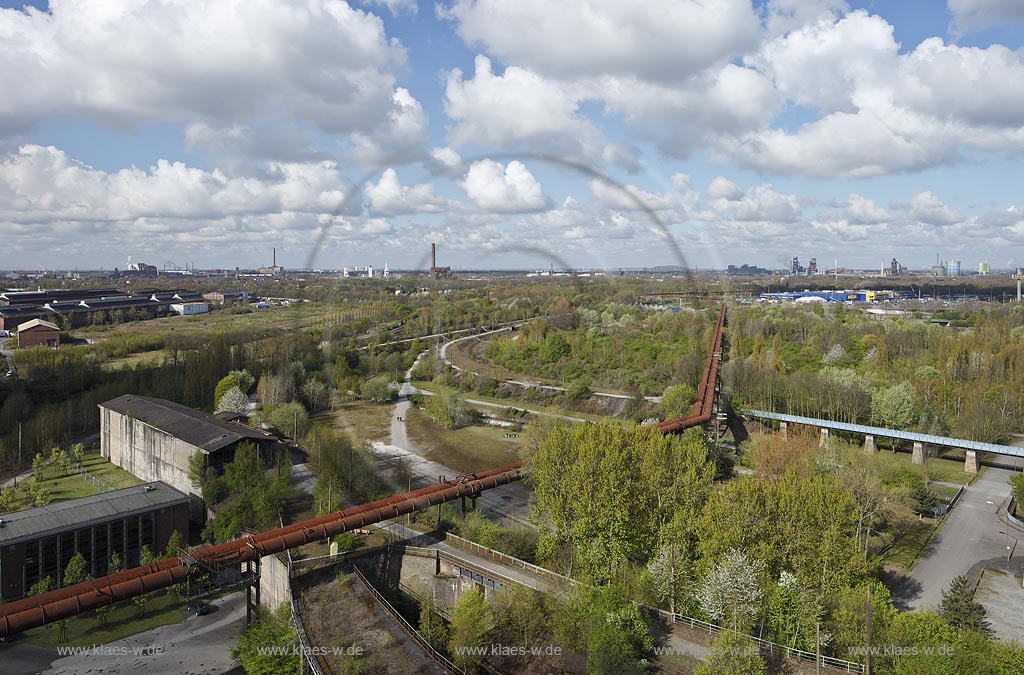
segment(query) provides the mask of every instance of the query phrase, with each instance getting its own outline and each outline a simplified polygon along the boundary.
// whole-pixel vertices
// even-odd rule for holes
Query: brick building
[[[26,349],[36,347],[45,347],[58,348],[60,344],[60,328],[54,324],[37,318],[18,325],[18,343],[19,349]]]

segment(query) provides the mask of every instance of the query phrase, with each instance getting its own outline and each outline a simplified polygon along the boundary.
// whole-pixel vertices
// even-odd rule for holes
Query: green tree
[[[243,393],[247,394],[251,391],[255,381],[253,375],[248,370],[245,369],[241,370],[233,370],[229,372],[229,375],[234,377],[238,387]]]
[[[483,656],[471,652],[484,645],[493,623],[490,611],[485,601],[483,592],[477,586],[460,597],[454,608],[450,624],[450,649],[456,664],[468,672],[475,672]]]
[[[204,480],[205,482],[207,469],[206,456],[201,450],[198,450],[189,457],[189,477],[192,488],[198,490],[202,491]]]
[[[871,421],[875,424],[888,428],[901,430],[910,428],[917,421],[916,410],[916,395],[913,385],[908,382],[904,382],[900,384],[878,389],[872,394],[871,407]]]
[[[298,649],[298,641],[297,634],[291,622],[289,605],[285,602],[277,611],[272,613],[264,608],[259,608],[256,620],[244,628],[236,646],[231,649],[231,656],[239,661],[247,675],[298,675],[301,667],[301,654]],[[272,649],[279,653],[267,653]]]
[[[942,600],[940,604],[940,613],[943,619],[952,627],[959,631],[968,630],[973,630],[986,635],[991,635],[992,631],[989,623],[986,618],[986,611],[984,606],[974,600],[974,591],[970,586],[966,576],[961,575],[953,579],[948,590],[942,592]]]
[[[1012,492],[1018,505],[1018,512],[1024,512],[1024,473],[1018,472],[1011,476],[1010,481]]]
[[[47,576],[38,581],[29,588],[28,595],[31,596],[37,596],[48,592],[53,589],[53,577]]]
[[[328,396],[328,387],[324,382],[316,378],[312,377],[307,379],[301,388],[302,396],[311,411],[315,411],[320,409],[324,404]]]
[[[446,651],[448,642],[448,629],[438,613],[432,601],[428,599],[421,604],[418,631],[422,638],[435,649],[443,653]]]
[[[232,374],[228,374],[217,383],[214,394],[214,406],[216,407],[219,403],[221,399],[226,393],[232,389],[240,389],[239,383],[237,377]]]
[[[59,447],[52,447],[50,455],[50,462],[62,477],[66,476],[69,468],[68,458],[65,452]]]
[[[63,583],[65,587],[81,583],[90,579],[87,563],[83,555],[79,552],[74,555],[69,561],[65,569]]]
[[[696,595],[702,609],[710,619],[728,626],[733,630],[747,630],[751,619],[757,614],[763,594],[758,581],[765,567],[760,560],[751,560],[741,551],[732,549],[712,565],[702,581]]]
[[[389,375],[378,375],[363,382],[360,388],[360,393],[363,398],[378,403],[388,403],[395,400],[398,395],[398,390]]]
[[[293,439],[299,439],[306,433],[309,423],[309,416],[304,406],[299,401],[293,401],[277,407],[271,415],[271,420],[275,427],[287,436]]]
[[[114,574],[123,570],[123,563],[119,554],[115,551],[110,554],[108,568],[108,574]]]
[[[77,468],[81,468],[83,466],[85,457],[85,446],[81,443],[74,443],[70,449],[72,458]]]
[[[41,452],[36,454],[33,459],[32,464],[33,477],[37,482],[42,480],[42,471],[46,464],[46,461]]]
[[[661,404],[662,413],[665,418],[669,419],[681,416],[687,413],[694,402],[696,394],[692,386],[681,382],[666,389],[662,397]]]
[[[708,646],[708,654],[695,670],[693,675],[765,675],[768,671],[766,665],[759,652],[757,644],[747,636],[737,632],[727,630],[720,633]]]

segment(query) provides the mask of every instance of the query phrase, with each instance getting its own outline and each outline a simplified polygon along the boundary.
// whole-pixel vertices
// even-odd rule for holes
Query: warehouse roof
[[[60,329],[58,326],[52,323],[36,318],[21,324],[17,327],[19,333],[38,327],[42,327],[59,331]]]
[[[254,428],[231,422],[224,421],[211,414],[196,410],[168,400],[128,394],[108,401],[99,406],[131,417],[201,449],[208,454],[245,439],[261,442],[274,441],[275,437],[271,434]]]
[[[188,502],[189,496],[160,481],[112,491],[100,494],[17,511],[0,516],[0,546],[20,541],[37,539],[60,532],[135,514],[151,511],[180,503]]]

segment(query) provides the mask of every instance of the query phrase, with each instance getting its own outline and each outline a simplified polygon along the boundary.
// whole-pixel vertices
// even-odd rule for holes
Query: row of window
[[[55,588],[63,585],[64,572],[73,555],[80,552],[86,560],[88,573],[94,578],[107,574],[112,553],[117,553],[121,561],[121,570],[139,566],[141,548],[147,545],[154,554],[154,512],[149,512],[68,532],[27,543],[24,573],[24,588],[26,592],[38,581],[48,576],[52,579]]]

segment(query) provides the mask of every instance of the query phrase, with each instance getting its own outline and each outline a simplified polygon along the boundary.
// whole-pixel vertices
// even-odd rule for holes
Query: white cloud
[[[364,0],[364,4],[385,6],[392,15],[411,14],[416,14],[418,11],[418,5],[417,0]]]
[[[935,195],[930,190],[916,194],[912,199],[907,214],[911,218],[932,225],[951,225],[965,220],[963,214],[946,205]]]
[[[482,44],[505,63],[521,65],[549,77],[568,79],[603,75],[632,76],[650,80],[673,81],[686,78],[753,47],[758,39],[759,23],[748,0],[652,0],[642,3],[625,3],[618,0],[565,0],[555,3],[539,0],[504,2],[500,0],[458,0],[449,6],[439,8],[439,15],[457,21],[457,31],[467,44]]]
[[[472,163],[461,185],[469,197],[482,209],[486,211],[503,213],[532,211],[544,209],[550,204],[537,180],[521,162],[511,160],[506,167],[492,160],[486,159]]]
[[[353,135],[357,146],[353,154],[357,161],[366,166],[374,168],[387,164],[405,162],[425,157],[428,138],[428,120],[422,106],[406,89],[400,87],[395,90],[393,97],[394,106],[388,113],[384,121],[366,133],[357,133]]]
[[[724,179],[716,185],[721,177],[715,179],[709,189],[709,197],[713,192],[722,196],[710,198],[708,205],[711,214],[706,214],[701,217],[707,220],[758,221],[790,223],[801,219],[801,210],[798,199],[792,195],[784,195],[774,191],[767,185],[759,185],[738,194],[731,188],[739,186]]]
[[[883,208],[878,206],[874,200],[855,193],[849,195],[848,203],[843,210],[844,217],[850,222],[856,224],[873,224],[885,222],[891,218],[891,214]]]
[[[722,176],[716,176],[710,183],[705,193],[713,199],[736,200],[743,196],[743,188],[736,183]]]
[[[368,182],[363,188],[369,200],[371,211],[388,215],[419,213],[434,213],[446,211],[454,206],[451,201],[434,193],[434,185],[425,183],[408,186],[401,185],[395,169],[389,168],[384,171],[376,184]]]
[[[600,179],[592,179],[589,184],[590,191],[603,205],[615,209],[632,211],[641,210],[663,211],[673,209],[678,209],[681,205],[676,196],[670,193],[655,194],[633,185],[619,186]]]
[[[643,170],[643,166],[640,160],[641,153],[640,149],[633,145],[628,143],[618,142],[612,142],[605,145],[602,154],[602,159],[607,164],[617,166],[623,169],[628,173],[632,175],[637,175]]]
[[[1014,93],[1024,86],[1024,62],[1021,55],[997,44],[984,49],[946,45],[938,38],[927,39],[910,52],[901,55],[890,23],[859,9],[836,21],[825,18],[767,42],[746,63],[763,71],[790,102],[819,111],[820,116],[791,131],[766,125],[758,131],[720,138],[714,150],[716,158],[731,159],[762,170],[825,177],[862,177],[917,170],[955,161],[972,151],[1008,152],[1024,148],[1024,102]]]
[[[1024,21],[1024,4],[1017,0],[948,0],[949,11],[953,14],[955,27],[959,30],[970,30],[983,28],[1008,21]]]
[[[440,147],[432,149],[431,154],[432,159],[442,168],[447,171],[454,171],[462,168],[463,162],[459,154],[453,149],[449,147]]]
[[[769,0],[764,8],[766,28],[771,35],[783,34],[812,22],[817,19],[830,17],[843,13],[848,10],[848,4],[843,0]]]
[[[111,127],[129,127],[147,121],[200,122],[227,129],[247,120],[298,118],[329,132],[368,131],[394,107],[392,68],[405,62],[404,49],[386,36],[380,18],[337,1],[317,0],[296,4],[264,0],[201,0],[185,3],[173,1],[51,0],[48,11],[0,9],[0,87],[7,105],[0,104],[0,135],[24,131],[44,117],[85,115]]]
[[[490,58],[478,55],[475,60],[474,79],[464,80],[461,70],[455,69],[447,74],[444,105],[447,115],[458,123],[450,135],[455,146],[473,142],[504,146],[546,135],[568,132],[580,132],[591,124],[576,114],[577,102],[570,88],[560,83],[547,80],[528,70],[514,66],[506,68],[502,75],[493,74]]]

